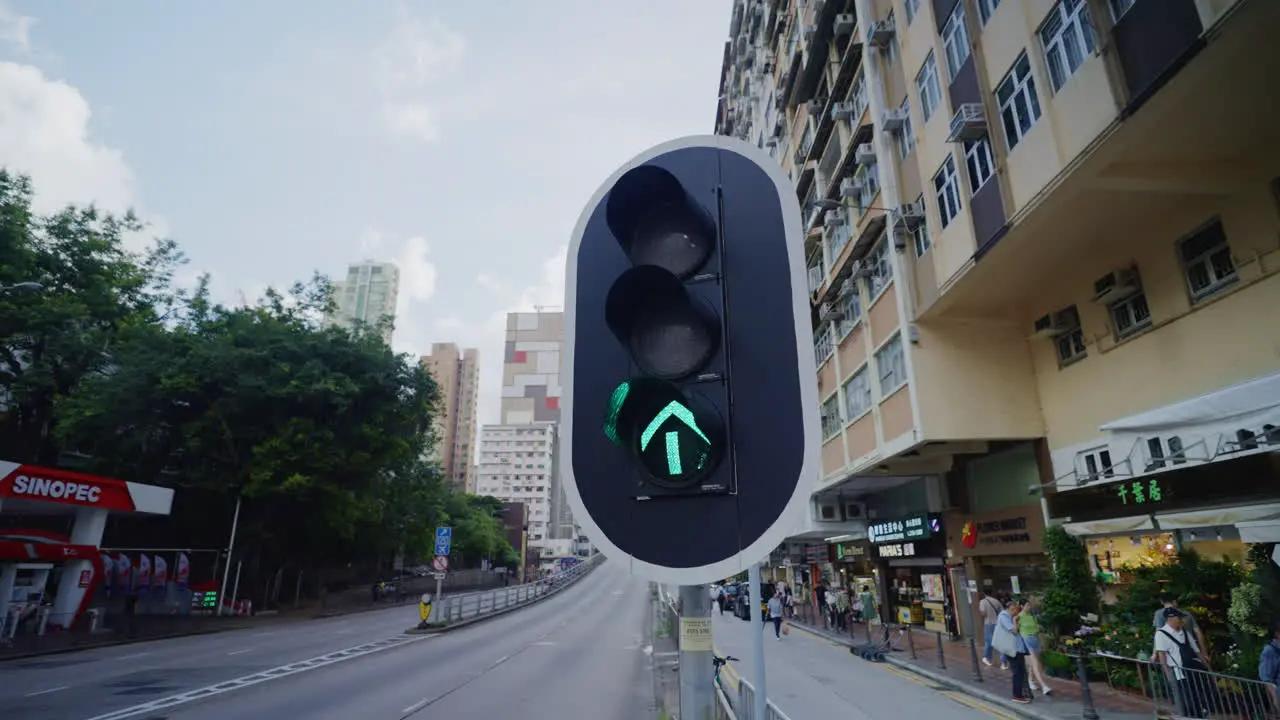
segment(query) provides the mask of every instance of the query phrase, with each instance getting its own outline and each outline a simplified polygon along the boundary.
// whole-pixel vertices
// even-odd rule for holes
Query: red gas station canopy
[[[0,460],[0,511],[15,511],[45,514],[70,512],[79,507],[97,508],[117,512],[169,515],[171,508],[174,490],[158,486],[93,476],[70,471]]]

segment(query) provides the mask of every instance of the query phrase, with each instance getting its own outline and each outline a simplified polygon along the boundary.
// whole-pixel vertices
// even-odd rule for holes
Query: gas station
[[[113,513],[143,514],[165,516],[171,513],[174,491],[170,488],[92,476],[69,471],[0,460],[0,517],[63,517],[71,520],[69,536],[43,529],[0,527],[0,629],[8,628],[46,603],[51,590],[54,598],[47,619],[49,626],[68,630],[86,612],[93,598],[93,591],[113,568],[104,568],[104,556],[100,549],[108,517]]]

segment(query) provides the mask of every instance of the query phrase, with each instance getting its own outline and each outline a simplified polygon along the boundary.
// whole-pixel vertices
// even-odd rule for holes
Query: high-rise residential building
[[[1273,115],[1280,93],[1268,70],[1280,66],[1280,3],[1267,0],[735,0],[724,57],[715,132],[738,137],[770,153],[790,177],[801,205],[821,409],[821,472],[810,517],[795,539],[813,543],[840,535],[853,544],[866,537],[866,517],[897,521],[911,513],[940,513],[944,552],[931,539],[888,551],[840,546],[829,557],[878,557],[960,584],[967,575],[997,589],[1048,575],[1034,529],[1050,522],[1088,539],[1093,554],[1114,536],[1108,547],[1189,547],[1208,538],[1253,542],[1280,537],[1280,518],[1256,503],[1261,482],[1280,483],[1280,469],[1262,457],[1280,443],[1280,326],[1272,317],[1280,302],[1280,148]],[[991,571],[990,557],[1019,554],[1025,570]],[[789,542],[792,558],[829,556]]]
[[[336,308],[333,314],[326,318],[326,322],[349,328],[357,322],[375,325],[387,317],[394,317],[398,296],[399,270],[395,263],[367,261],[350,265],[345,277],[334,282]],[[390,345],[394,328],[388,326],[383,332],[383,338]]]
[[[476,492],[481,495],[494,497],[508,503],[522,503],[527,509],[527,535],[529,547],[538,549],[540,556],[552,557],[558,554],[559,544],[568,544],[552,535],[558,503],[554,502],[556,485],[556,457],[558,424],[552,421],[523,424],[484,425],[481,429],[479,463],[476,470]]]
[[[471,347],[461,351],[455,343],[433,343],[430,354],[422,357],[421,362],[436,380],[440,401],[436,422],[436,457],[446,477],[454,486],[472,494],[475,490],[473,471],[479,374],[479,351]]]
[[[535,423],[560,423],[560,355],[564,337],[562,312],[538,312],[508,313],[505,339],[501,409],[502,425],[523,425]],[[563,491],[560,474],[557,467],[550,488],[552,518],[547,537],[558,540],[574,538],[574,529],[572,515]]]

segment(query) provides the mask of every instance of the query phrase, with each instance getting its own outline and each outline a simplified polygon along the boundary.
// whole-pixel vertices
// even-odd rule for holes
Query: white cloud
[[[95,204],[102,209],[119,215],[132,208],[149,226],[142,232],[125,236],[126,245],[135,250],[150,246],[152,238],[167,236],[169,228],[165,217],[143,212],[138,206],[134,175],[121,152],[93,138],[90,132],[92,113],[89,103],[77,88],[63,81],[49,78],[37,66],[0,60],[0,166],[31,176],[34,189],[33,207],[39,213],[49,213],[70,204]],[[31,22],[14,22],[5,5],[0,5],[0,37],[18,37],[27,44],[26,29]]]
[[[395,135],[423,142],[437,142],[441,133],[436,110],[432,107],[430,90],[442,79],[457,69],[465,53],[466,45],[463,37],[436,19],[422,20],[415,17],[401,4],[397,25],[373,51],[373,66],[374,82],[382,97],[381,119],[388,131]]]
[[[27,54],[31,52],[30,35],[31,26],[35,23],[34,18],[19,14],[7,0],[0,0],[0,46],[9,48],[21,54]]]

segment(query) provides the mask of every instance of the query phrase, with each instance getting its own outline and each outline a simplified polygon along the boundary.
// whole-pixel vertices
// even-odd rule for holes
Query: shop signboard
[[[1236,459],[1186,467],[1136,478],[1109,478],[1078,489],[1066,489],[1045,495],[1051,517],[1080,522],[1148,514],[1177,512],[1210,505],[1247,504],[1256,501],[1274,501],[1275,491],[1269,480],[1273,477],[1267,456],[1249,456]]]
[[[1044,529],[1043,513],[1040,505],[1036,503],[973,515],[955,515],[948,524],[948,546],[953,556],[1038,554],[1042,552],[1042,537]]]
[[[870,542],[877,545],[889,543],[900,543],[904,541],[927,539],[939,532],[941,528],[939,519],[926,513],[921,513],[902,518],[878,522],[869,526],[868,535]]]
[[[847,542],[835,544],[835,557],[837,561],[853,561],[863,559],[867,554],[867,547],[865,543],[859,542]]]
[[[914,557],[916,554],[916,544],[912,542],[879,545],[875,549],[879,558],[893,558]]]

